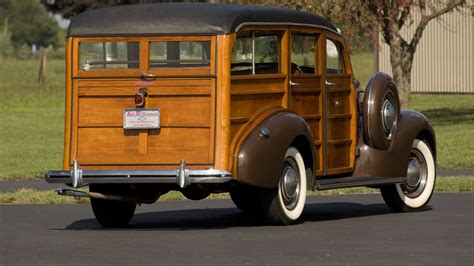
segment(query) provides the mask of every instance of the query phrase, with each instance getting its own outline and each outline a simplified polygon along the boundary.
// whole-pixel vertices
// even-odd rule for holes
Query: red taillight
[[[139,108],[144,107],[145,103],[145,98],[147,94],[147,92],[146,88],[142,88],[136,93],[134,98],[136,107]]]

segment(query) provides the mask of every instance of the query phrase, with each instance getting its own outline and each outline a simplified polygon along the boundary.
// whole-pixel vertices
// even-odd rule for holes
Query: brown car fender
[[[251,131],[243,143],[238,153],[237,163],[236,167],[237,173],[237,180],[241,183],[268,188],[277,187],[283,168],[284,157],[288,148],[293,145],[298,149],[304,159],[307,175],[307,183],[313,183],[312,171],[314,163],[314,146],[312,132],[302,117],[292,112],[285,111],[274,114],[263,121]]]
[[[388,177],[401,177],[406,176],[409,156],[412,144],[415,138],[422,139],[428,143],[436,159],[436,143],[434,131],[427,118],[422,114],[414,111],[406,110],[402,110],[400,119],[395,130],[392,142],[389,149],[384,151],[372,148],[360,141],[359,149],[361,153],[357,159],[354,171],[352,176],[365,176]]]

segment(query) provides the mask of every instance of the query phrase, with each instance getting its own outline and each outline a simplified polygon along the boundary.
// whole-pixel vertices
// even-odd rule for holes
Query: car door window
[[[281,32],[253,31],[246,31],[239,34],[233,46],[232,53],[231,71],[232,75],[248,75],[263,74],[280,73],[280,54]]]
[[[315,48],[316,41],[317,37],[313,34],[293,33],[291,37],[291,74],[315,74],[316,68],[317,56]]]
[[[326,39],[326,73],[329,74],[340,74],[344,73],[342,57],[341,48],[340,44],[330,39]]]

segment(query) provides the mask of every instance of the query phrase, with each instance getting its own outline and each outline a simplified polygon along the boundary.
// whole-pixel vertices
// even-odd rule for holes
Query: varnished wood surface
[[[87,38],[68,40],[71,55],[66,63],[66,109],[71,110],[69,125],[65,122],[65,129],[72,133],[65,133],[65,151],[64,166],[68,168],[72,160],[78,158],[82,164],[93,169],[138,169],[176,168],[176,164],[182,159],[193,165],[225,170],[235,170],[235,155],[239,146],[258,121],[257,117],[262,117],[280,108],[287,108],[301,115],[307,122],[313,133],[315,146],[316,164],[315,175],[347,173],[351,171],[355,161],[355,151],[357,128],[357,110],[351,65],[347,53],[343,54],[345,75],[325,74],[325,36],[344,42],[335,34],[315,28],[275,26],[270,27],[250,26],[241,30],[283,30],[281,44],[280,73],[243,76],[230,76],[231,51],[236,34],[213,36],[106,38]],[[77,58],[79,41],[140,41],[140,68],[133,70],[109,70],[78,71],[77,62],[72,63],[70,58]],[[209,67],[182,69],[148,69],[149,41],[160,41],[192,40],[211,40],[211,63]],[[319,36],[316,40],[316,74],[290,73],[288,52],[290,48],[290,28],[299,32],[314,32]],[[142,87],[146,87],[149,93],[148,108],[161,108],[161,130],[130,131],[122,129],[124,108],[134,108],[133,95]],[[143,73],[155,74],[159,78],[143,80],[137,78]],[[290,80],[300,85],[290,86]],[[332,84],[326,86],[325,80]]]
[[[109,81],[85,80],[77,81],[78,90],[76,127],[77,133],[77,159],[84,165],[153,164],[177,164],[183,159],[192,164],[213,164],[214,136],[214,94],[215,88],[212,79],[203,80],[175,79],[145,84],[149,94],[146,101],[146,108],[160,108],[160,130],[123,130],[123,111],[128,108],[135,108],[134,95],[143,84],[136,85],[137,80],[113,80]]]
[[[65,109],[64,132],[64,138],[63,161],[63,170],[69,170],[70,168],[71,141],[71,124],[72,102],[72,79],[71,77],[73,60],[72,62],[72,45],[73,41],[72,37],[68,37],[66,41],[65,67],[66,68],[65,87]]]

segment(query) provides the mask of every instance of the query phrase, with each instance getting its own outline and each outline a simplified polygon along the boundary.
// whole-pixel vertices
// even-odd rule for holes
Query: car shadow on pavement
[[[241,212],[236,208],[208,208],[204,209],[179,210],[139,213],[134,216],[128,227],[124,228],[104,228],[94,219],[77,220],[64,228],[67,230],[116,230],[120,231],[127,230],[196,230],[223,229],[235,227],[244,227],[267,226],[257,217],[248,216]],[[311,223],[371,216],[392,214],[393,212],[384,204],[366,204],[342,202],[340,203],[315,203],[306,205],[301,223]],[[432,208],[428,207],[421,211],[429,210]]]

